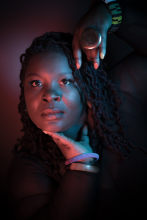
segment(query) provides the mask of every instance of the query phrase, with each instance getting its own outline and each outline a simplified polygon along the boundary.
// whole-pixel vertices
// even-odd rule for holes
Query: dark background
[[[5,220],[8,213],[7,209],[8,205],[6,191],[6,176],[9,164],[12,159],[12,155],[11,151],[18,138],[21,138],[22,135],[20,131],[22,129],[22,125],[20,121],[20,115],[17,108],[19,101],[20,90],[19,83],[19,74],[21,66],[19,59],[20,55],[25,52],[25,49],[30,46],[31,43],[34,38],[43,34],[46,32],[55,31],[69,32],[73,34],[76,25],[80,19],[89,9],[91,0],[56,0],[52,1],[48,0],[5,0],[0,2],[0,107],[0,148],[0,204],[2,212],[5,212]],[[106,70],[123,58],[128,54],[134,50],[122,40],[117,37],[113,34],[108,34],[107,41],[107,48],[105,60],[107,64]]]

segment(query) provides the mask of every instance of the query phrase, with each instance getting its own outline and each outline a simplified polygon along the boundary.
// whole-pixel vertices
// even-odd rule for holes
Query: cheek
[[[67,108],[72,110],[74,111],[79,109],[82,104],[81,99],[81,98],[78,91],[76,90],[74,91],[69,94],[69,93],[65,95],[67,96],[63,97],[63,101],[67,107]]]
[[[33,118],[33,115],[37,114],[38,105],[38,101],[35,99],[29,94],[27,96],[27,93],[23,93],[25,94],[25,99],[26,105],[28,112],[28,113],[31,119],[32,116]]]

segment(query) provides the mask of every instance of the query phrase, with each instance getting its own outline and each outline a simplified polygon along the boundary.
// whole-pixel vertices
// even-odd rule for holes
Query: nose
[[[44,97],[42,97],[44,102],[48,102],[51,103],[55,101],[59,102],[61,100],[61,96],[58,92],[57,94],[57,91],[53,90],[51,90],[47,92],[42,96]]]

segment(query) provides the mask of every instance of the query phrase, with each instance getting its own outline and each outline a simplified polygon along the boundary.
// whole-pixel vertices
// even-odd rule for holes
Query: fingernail
[[[100,58],[103,59],[104,59],[104,52],[101,52],[100,54]]]
[[[94,68],[97,69],[98,67],[98,63],[94,63]]]
[[[76,63],[77,69],[81,68],[80,67],[80,64],[78,63]]]

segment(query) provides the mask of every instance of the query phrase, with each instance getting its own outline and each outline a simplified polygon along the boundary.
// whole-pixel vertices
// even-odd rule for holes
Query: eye
[[[74,82],[72,81],[74,80],[66,79],[62,79],[61,81],[65,82],[69,81],[67,82],[71,82],[67,84],[67,83],[63,85],[68,85]]]
[[[37,83],[39,85],[41,82],[38,80],[34,80],[30,82],[29,81],[29,85],[31,85],[33,87],[37,87],[39,86],[35,86]],[[69,85],[74,81],[69,79],[68,79],[64,79],[60,81],[63,82],[64,85]],[[40,84],[39,88],[41,86]],[[33,84],[34,84],[34,85],[33,85]]]
[[[34,87],[38,87],[37,86],[33,86],[33,83],[39,82],[41,81],[37,80],[34,80],[32,81],[28,84]],[[37,84],[38,84],[39,83],[37,83]]]

